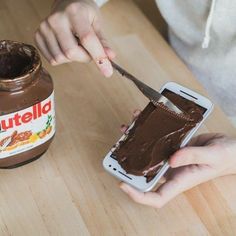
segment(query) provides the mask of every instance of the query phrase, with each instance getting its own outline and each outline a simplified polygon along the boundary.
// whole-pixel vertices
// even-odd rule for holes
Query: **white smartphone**
[[[142,176],[138,176],[127,174],[125,170],[121,167],[113,154],[114,151],[117,145],[118,146],[120,141],[124,140],[128,134],[124,134],[117,143],[104,158],[103,163],[105,170],[122,181],[127,183],[140,191],[144,192],[151,191],[156,185],[162,176],[165,174],[169,167],[168,160],[165,160],[164,163],[155,176],[150,182],[146,182],[146,177]],[[186,99],[192,101],[204,109],[203,119],[188,133],[181,143],[181,147],[183,147],[187,144],[194,134],[213,110],[213,105],[211,101],[207,98],[193,91],[174,82],[168,82],[163,86],[159,92],[163,92],[166,90],[168,90],[176,94],[177,94]],[[130,130],[134,125],[135,121],[129,128]]]

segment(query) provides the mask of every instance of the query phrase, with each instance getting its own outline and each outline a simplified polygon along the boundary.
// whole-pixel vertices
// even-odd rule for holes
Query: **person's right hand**
[[[158,208],[162,207],[179,194],[200,184],[215,178],[217,177],[236,174],[236,139],[228,137],[223,134],[215,133],[207,133],[195,137],[189,142],[187,146],[180,149],[171,156],[168,161],[171,168],[165,175],[163,179],[165,181],[154,191],[144,193],[137,190],[125,183],[120,184],[121,189],[132,199],[136,202]],[[140,115],[140,111],[136,110],[133,115],[134,121]],[[122,125],[121,130],[123,134],[128,129],[128,125]]]
[[[115,53],[109,48],[101,30],[101,19],[98,7],[93,0],[56,0],[53,6],[52,11],[48,17],[43,21],[41,23],[38,30],[36,31],[35,38],[36,43],[41,52],[48,61],[53,65],[57,65],[74,61],[83,62],[89,62],[92,58],[100,70],[106,77],[110,77],[112,75],[113,71],[111,64],[109,60],[115,58]]]

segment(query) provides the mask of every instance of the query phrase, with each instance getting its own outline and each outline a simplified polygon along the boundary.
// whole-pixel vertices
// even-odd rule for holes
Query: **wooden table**
[[[136,108],[142,108],[147,104],[147,100],[141,95],[133,85],[116,74],[110,79],[103,78],[93,64],[89,65],[81,65],[77,63],[55,67],[51,67],[44,61],[45,66],[54,78],[56,95],[57,115],[57,135],[49,151],[40,160],[15,170],[0,170],[0,235],[44,235],[113,235],[225,235],[236,235],[236,193],[235,189],[236,175],[217,179],[201,185],[179,196],[159,211],[139,205],[131,201],[118,187],[118,181],[103,170],[102,159],[109,149],[120,136],[119,128],[120,124],[129,122],[132,111]],[[194,78],[186,67],[134,4],[129,0],[113,0],[102,9],[106,24],[106,31],[112,45],[118,54],[117,61],[144,81],[157,89],[167,81],[175,81],[194,89],[200,93],[207,94]],[[41,19],[48,14],[51,2],[47,0],[0,0],[0,37],[33,43],[33,34]],[[213,131],[223,132],[235,136],[236,132],[220,110],[216,108],[214,112],[203,127],[200,132]]]

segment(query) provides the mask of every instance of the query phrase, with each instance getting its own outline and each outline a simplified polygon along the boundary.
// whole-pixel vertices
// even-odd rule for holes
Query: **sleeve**
[[[109,1],[110,0],[94,0],[99,7],[103,6],[105,3]]]

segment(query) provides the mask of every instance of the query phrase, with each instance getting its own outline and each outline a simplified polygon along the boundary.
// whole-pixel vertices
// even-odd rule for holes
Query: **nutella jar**
[[[43,69],[39,55],[33,46],[11,41],[4,40],[0,42],[0,168],[13,168],[30,162],[40,157],[48,148],[55,134],[55,119],[54,100],[53,83],[49,74]]]

